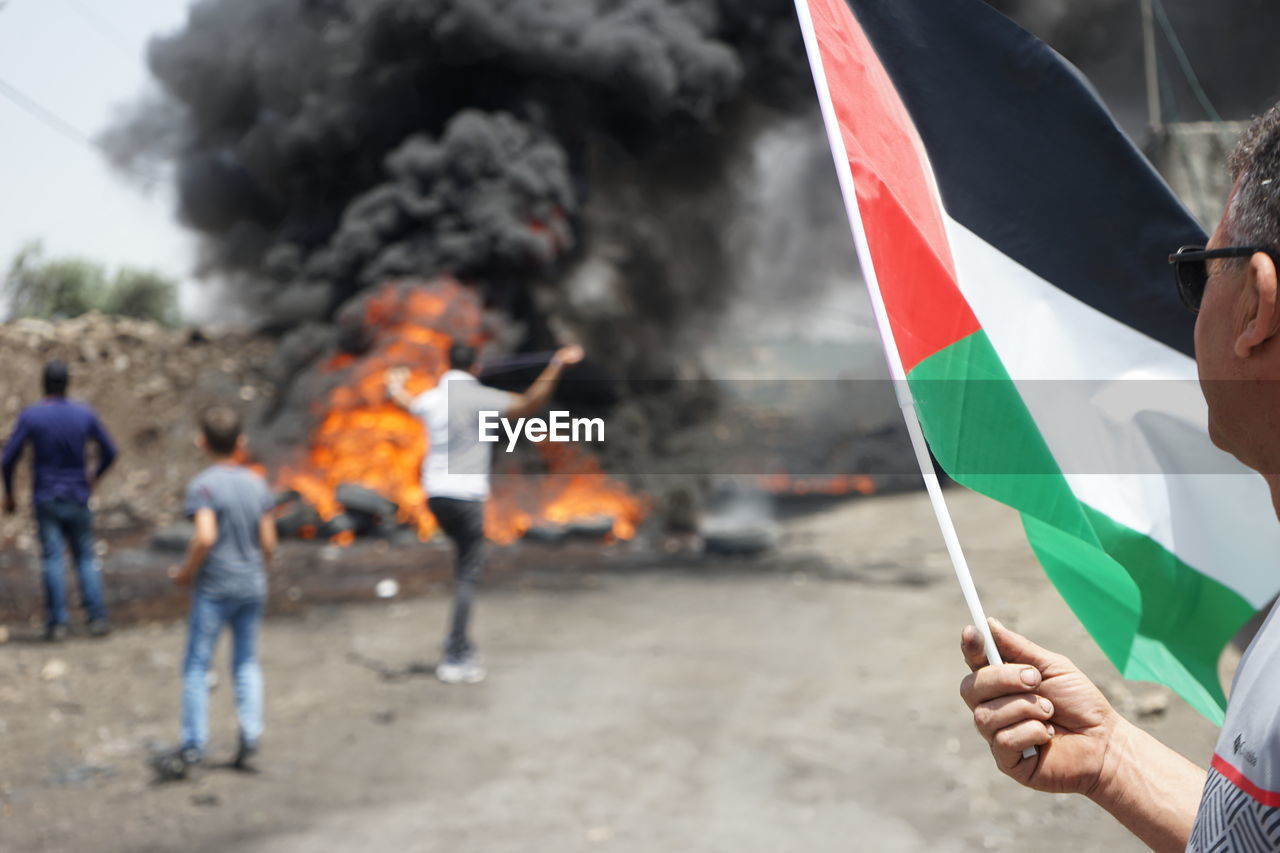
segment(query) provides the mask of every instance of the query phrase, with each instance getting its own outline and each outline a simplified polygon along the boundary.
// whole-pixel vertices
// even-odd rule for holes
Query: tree
[[[39,242],[32,242],[23,247],[13,260],[4,281],[9,316],[48,319],[75,317],[91,311],[150,320],[167,325],[175,325],[179,319],[176,282],[160,274],[125,266],[110,278],[101,263],[81,258],[47,259]]]
[[[176,325],[180,321],[176,285],[172,280],[156,272],[127,267],[122,267],[117,273],[109,289],[102,309],[103,313],[151,320],[169,326]]]
[[[78,316],[99,306],[106,289],[105,275],[100,265],[79,259],[45,260],[40,243],[30,243],[21,249],[11,265],[5,282],[9,303],[9,313],[15,317],[35,317],[44,319]]]

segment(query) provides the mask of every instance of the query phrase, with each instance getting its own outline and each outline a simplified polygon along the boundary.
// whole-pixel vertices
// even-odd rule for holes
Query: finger
[[[989,618],[988,622],[998,650],[1004,659],[1010,662],[1030,664],[1042,671],[1061,664],[1066,660],[1063,656],[1045,649],[1005,626],[994,618]]]
[[[1035,668],[1020,664],[1004,664],[997,666],[987,666],[972,673],[962,681],[960,692],[963,699],[971,710],[975,709],[978,705],[1000,697],[1027,693],[1038,688],[1042,680],[1040,672]]]
[[[986,655],[984,641],[980,631],[973,625],[968,625],[963,629],[961,639],[961,650],[966,664],[972,672],[985,666],[989,663]]]
[[[997,732],[1027,720],[1046,722],[1053,717],[1053,705],[1048,699],[1033,693],[1025,693],[1020,695],[1006,696],[979,704],[973,710],[974,723],[979,732],[986,740],[991,741]]]
[[[1026,720],[1018,724],[1003,729],[997,732],[991,741],[991,751],[998,766],[1005,771],[1011,770],[1024,760],[1023,752],[1029,748],[1042,745],[1050,741],[1054,732],[1052,725],[1033,720]],[[1034,757],[1025,760],[1035,761],[1039,759]]]

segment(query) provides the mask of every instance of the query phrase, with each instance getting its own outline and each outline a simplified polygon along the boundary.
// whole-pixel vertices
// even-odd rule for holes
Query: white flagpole
[[[885,307],[861,218],[851,170],[826,77],[811,15],[807,0],[794,0],[797,10],[842,194],[895,391],[927,490],[963,595],[974,624],[983,636],[988,663],[997,665],[1003,662],[993,639],[973,580],[931,459]],[[1034,748],[1029,748],[1023,755],[1029,757],[1035,754]]]

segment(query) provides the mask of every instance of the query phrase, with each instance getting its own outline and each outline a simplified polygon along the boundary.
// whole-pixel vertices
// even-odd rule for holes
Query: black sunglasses
[[[1249,257],[1258,252],[1267,253],[1280,268],[1280,256],[1268,249],[1260,247],[1229,247],[1209,250],[1202,246],[1184,246],[1169,256],[1169,263],[1173,265],[1178,291],[1182,302],[1193,314],[1199,311],[1209,276],[1206,261],[1213,259],[1219,259]]]

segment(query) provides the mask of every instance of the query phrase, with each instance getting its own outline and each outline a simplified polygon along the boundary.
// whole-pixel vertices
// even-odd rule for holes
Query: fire
[[[799,495],[814,494],[835,496],[856,493],[866,496],[876,494],[877,488],[874,479],[866,475],[843,474],[822,476],[794,477],[784,473],[761,475],[757,480],[762,489],[773,494],[790,494]]]
[[[409,368],[408,391],[416,395],[435,386],[446,368],[448,347],[457,339],[476,346],[482,342],[482,306],[474,292],[449,279],[440,279],[427,284],[392,283],[385,286],[366,304],[363,329],[370,346],[360,355],[341,354],[330,360],[325,369],[339,382],[330,392],[303,459],[276,472],[279,487],[296,491],[327,521],[343,511],[335,494],[340,483],[358,483],[396,502],[399,522],[413,526],[422,540],[430,538],[438,527],[427,506],[420,479],[421,464],[427,449],[427,437],[420,421],[387,399],[386,374],[393,367]],[[595,460],[562,445],[543,454],[549,473],[538,477],[498,478],[487,509],[486,526],[490,538],[502,544],[516,540],[536,523],[564,523],[583,517],[607,515],[614,519],[613,535],[621,540],[633,537],[645,505],[620,484],[604,476]],[[349,544],[355,537],[347,531],[334,538],[335,544]]]
[[[501,478],[496,484],[495,497],[487,509],[486,526],[491,538],[499,542],[514,541],[538,523],[562,525],[578,520],[595,517],[612,518],[612,537],[626,541],[634,537],[638,525],[648,510],[647,503],[601,472],[598,461],[568,445],[541,444],[538,450],[549,473],[538,477]]]

